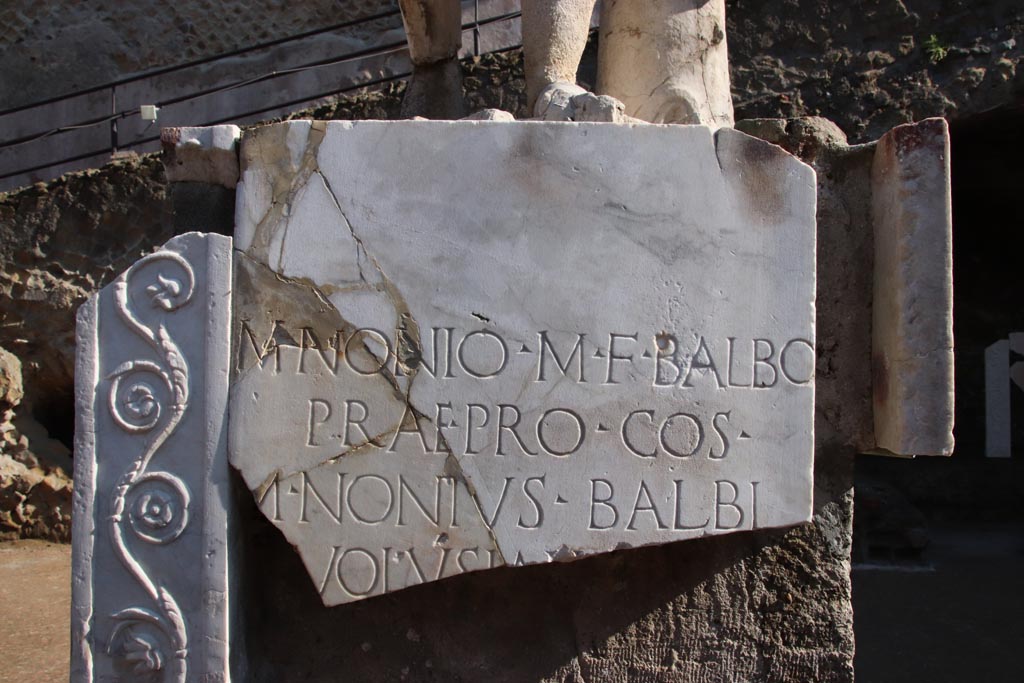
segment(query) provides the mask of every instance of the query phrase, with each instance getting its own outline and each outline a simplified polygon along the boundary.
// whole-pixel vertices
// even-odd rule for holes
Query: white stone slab
[[[814,171],[779,148],[726,128],[713,135],[706,127],[517,122],[295,122],[259,128],[244,137],[236,219],[236,286],[229,455],[268,516],[299,551],[326,604],[339,604],[467,571],[570,559],[611,550],[808,521],[811,517],[814,389],[815,184]]]
[[[161,250],[142,259],[80,308],[77,328],[75,480],[73,530],[72,623],[72,681],[228,681],[228,527],[229,475],[226,447],[226,414],[228,385],[231,267],[231,239],[222,236],[191,233],[172,239]]]

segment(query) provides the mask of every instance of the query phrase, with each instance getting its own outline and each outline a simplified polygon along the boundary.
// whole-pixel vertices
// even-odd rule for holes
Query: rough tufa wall
[[[1024,71],[1019,67],[1024,50],[1024,4],[1016,0],[744,0],[727,0],[728,37],[736,118],[822,116],[836,122],[853,143],[874,140],[896,125],[933,116],[942,116],[954,120],[1024,100]]]
[[[156,157],[129,163],[110,164],[103,169],[70,175],[48,185],[39,184],[10,195],[0,195],[0,356],[9,352],[17,363],[7,363],[3,382],[24,385],[24,397],[11,394],[0,408],[0,538],[32,537],[68,541],[70,532],[70,449],[73,412],[74,325],[76,308],[89,295],[137,259],[173,236],[173,225],[162,166]]]

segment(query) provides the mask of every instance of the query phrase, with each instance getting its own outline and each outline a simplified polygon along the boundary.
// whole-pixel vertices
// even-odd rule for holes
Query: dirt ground
[[[0,683],[66,683],[69,673],[70,567],[71,546],[38,541],[0,542]]]

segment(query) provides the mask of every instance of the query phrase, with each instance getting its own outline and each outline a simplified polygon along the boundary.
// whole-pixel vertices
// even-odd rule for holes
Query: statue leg
[[[575,87],[577,70],[586,44],[595,0],[522,0],[522,29],[528,109],[532,110],[541,92],[550,85],[560,82]]]
[[[403,117],[421,116],[433,119],[459,119],[466,115],[466,109],[462,88],[462,77],[458,54],[461,44],[461,3],[457,0],[399,0],[413,67],[413,73],[406,90],[402,105]]]
[[[522,0],[522,27],[528,111],[537,117],[548,120],[603,121],[622,121],[622,104],[611,98],[596,96],[576,85],[576,74],[587,40],[595,0]]]
[[[725,26],[725,0],[603,0],[600,34],[598,92],[609,95],[623,102],[626,115],[654,123],[704,124],[715,128],[733,125],[733,117]]]

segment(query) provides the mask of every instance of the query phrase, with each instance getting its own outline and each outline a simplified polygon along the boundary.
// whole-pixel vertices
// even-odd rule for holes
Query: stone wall
[[[842,0],[726,0],[733,94],[737,118],[823,116],[836,122],[854,143],[872,140],[898,124],[933,116],[944,116],[954,121],[1024,99],[1024,75],[1019,67],[1024,49],[1024,5],[1015,0],[863,0],[856,3]]]
[[[31,537],[70,540],[70,447],[73,428],[74,323],[77,307],[89,294],[173,234],[173,222],[161,162],[156,158],[148,158],[67,176],[49,185],[39,184],[14,194],[0,195],[0,352],[14,357],[5,374],[24,387],[24,396],[14,395],[5,399],[0,450],[0,537]],[[45,504],[33,504],[32,498],[46,497]]]

